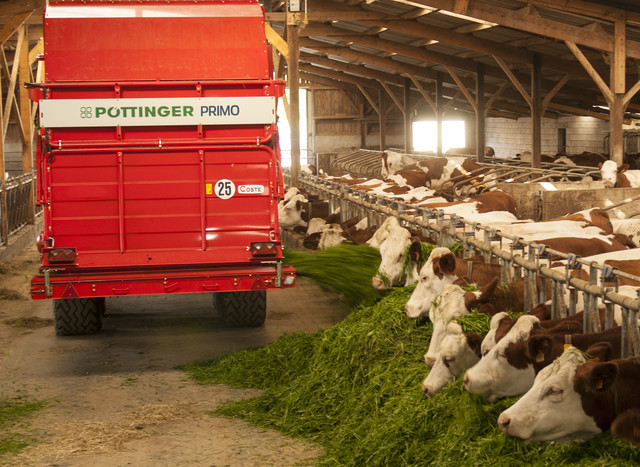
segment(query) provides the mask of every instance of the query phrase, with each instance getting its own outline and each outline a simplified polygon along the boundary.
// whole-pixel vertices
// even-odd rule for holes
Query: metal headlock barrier
[[[0,184],[0,245],[4,244],[8,241],[8,237],[22,227],[29,223],[29,211],[31,188],[34,178],[33,174],[25,174],[20,176],[11,178],[6,181],[6,194],[2,188],[2,184]]]
[[[608,265],[587,261],[573,254],[567,254],[547,247],[541,244],[502,234],[499,229],[475,222],[470,222],[455,214],[448,214],[441,210],[424,208],[380,197],[369,192],[354,190],[350,185],[334,183],[324,178],[302,173],[297,182],[297,186],[329,202],[331,212],[340,207],[341,221],[357,216],[368,218],[369,225],[380,225],[389,216],[395,216],[405,226],[437,240],[438,245],[445,246],[459,241],[463,246],[466,257],[473,252],[482,252],[487,262],[499,263],[501,267],[501,282],[505,283],[523,276],[525,282],[524,293],[525,310],[529,310],[539,303],[551,300],[551,314],[553,319],[575,314],[580,300],[579,292],[581,291],[584,305],[583,325],[585,334],[602,331],[598,309],[598,299],[605,304],[605,329],[613,326],[615,307],[620,306],[622,318],[622,356],[640,356],[640,331],[638,327],[638,318],[640,298],[640,278],[623,272]],[[624,278],[637,284],[634,297],[620,293],[619,281]],[[536,170],[538,176],[533,180],[547,180],[559,175]],[[532,170],[524,170],[508,175],[518,177],[535,176]],[[569,295],[569,305],[565,304],[564,293],[567,287]],[[583,270],[588,276],[588,281],[577,277]],[[290,174],[285,172],[285,182],[290,182]],[[542,285],[537,293],[538,280]],[[554,265],[560,261],[562,266]]]

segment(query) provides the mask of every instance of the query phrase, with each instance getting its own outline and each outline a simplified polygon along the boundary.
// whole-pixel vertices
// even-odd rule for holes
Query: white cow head
[[[574,347],[569,347],[552,364],[542,369],[536,377],[533,386],[513,406],[501,413],[498,419],[499,428],[506,434],[529,441],[545,441],[578,442],[584,441],[602,432],[593,419],[584,412],[581,396],[575,390],[575,377],[577,372],[588,360],[588,356]]]
[[[418,283],[410,298],[405,306],[405,310],[408,317],[416,319],[429,313],[431,305],[434,300],[442,291],[446,285],[451,284],[459,277],[454,274],[456,265],[455,256],[447,247],[438,247],[433,249],[426,262],[419,271],[419,276]]]
[[[322,233],[319,241],[318,248],[319,250],[323,251],[331,247],[337,246],[343,243],[346,239],[343,234],[344,230],[340,224],[331,224],[327,228],[322,230]]]
[[[629,168],[628,164],[623,164],[620,168],[615,161],[609,160],[602,163],[600,163],[599,166],[602,178],[605,188],[612,188],[616,186],[617,180],[617,176],[620,171],[623,171]]]
[[[466,390],[471,393],[483,395],[489,402],[494,402],[501,398],[525,393],[532,386],[535,376],[535,372],[532,364],[519,362],[510,361],[510,356],[516,346],[519,351],[521,346],[526,346],[534,326],[539,323],[538,318],[528,315],[524,315],[519,317],[514,325],[504,337],[475,365],[466,371],[463,381]]]
[[[279,223],[281,227],[286,227],[305,226],[308,224],[301,218],[302,204],[308,202],[304,195],[300,194],[295,194],[287,199],[280,201],[278,205],[278,213]]]
[[[385,290],[388,286],[401,285],[400,281],[403,275],[405,253],[408,247],[411,243],[411,234],[408,229],[403,228],[399,225],[395,225],[390,228],[387,238],[381,243],[380,248],[381,262],[377,274],[373,277],[372,282],[373,287],[380,290]]]
[[[447,326],[455,320],[469,314],[472,308],[476,308],[481,303],[486,301],[486,297],[492,294],[498,281],[496,279],[481,290],[473,292],[466,291],[456,284],[449,284],[445,286],[440,294],[433,302],[432,308],[429,313],[433,326],[433,331],[428,350],[425,356],[425,362],[427,366],[432,367],[440,353],[442,344],[447,332]]]
[[[480,344],[480,336],[474,333],[465,334],[459,324],[455,322],[448,323],[445,336],[442,342],[440,352],[428,375],[422,384],[422,388],[423,394],[427,397],[432,397],[450,382],[461,375],[467,369],[474,365],[479,360]]]
[[[397,218],[393,216],[388,216],[385,220],[382,225],[378,228],[374,234],[366,243],[371,247],[379,249],[381,245],[386,239],[388,237],[391,230],[394,226],[399,226],[399,222]]]

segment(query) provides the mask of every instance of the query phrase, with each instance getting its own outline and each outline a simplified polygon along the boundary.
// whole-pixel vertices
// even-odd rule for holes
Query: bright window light
[[[417,121],[413,123],[413,146],[415,151],[428,151],[437,152],[437,121]],[[443,120],[442,151],[445,152],[452,148],[462,148],[466,147],[465,130],[465,121]]]
[[[282,163],[283,167],[291,167],[291,131],[284,107],[283,101],[279,101],[277,107],[279,140],[282,158]],[[305,89],[301,89],[299,93],[299,113],[300,117],[299,121],[300,131],[300,166],[307,165],[307,113],[306,104],[307,98]],[[288,99],[289,95],[288,87],[285,91]]]

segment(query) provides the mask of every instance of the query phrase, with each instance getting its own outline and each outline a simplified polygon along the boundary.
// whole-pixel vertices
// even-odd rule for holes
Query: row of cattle
[[[524,299],[525,280],[518,279],[508,284],[499,284],[500,266],[485,262],[482,256],[464,260],[453,255],[448,248],[435,248],[428,259],[421,258],[420,238],[394,217],[390,217],[377,229],[368,225],[367,243],[381,251],[381,265],[371,284],[380,290],[393,285],[417,284],[405,307],[407,316],[414,319],[428,317],[433,324],[433,334],[424,361],[431,369],[423,385],[423,393],[430,398],[452,380],[462,376],[467,391],[483,395],[489,401],[526,393],[517,403],[500,415],[498,426],[507,434],[529,440],[581,441],[610,428],[618,437],[640,443],[633,433],[640,430],[640,416],[635,411],[640,409],[624,398],[624,404],[632,412],[622,414],[610,411],[606,401],[610,391],[623,394],[629,383],[625,376],[628,360],[621,361],[621,310],[615,307],[615,326],[601,333],[583,333],[583,320],[580,312],[561,321],[550,319],[550,303],[541,303],[532,310],[525,310]],[[610,219],[606,210],[593,209],[538,223],[517,220],[514,201],[501,191],[492,191],[456,204],[440,202],[438,208],[453,211],[465,218],[495,226],[510,237],[542,243],[557,251],[577,254],[586,260],[609,265],[634,276],[640,276],[639,219]],[[598,355],[608,372],[608,384],[601,383],[602,394],[590,387],[582,391],[575,388],[586,388],[583,378],[589,369],[597,366],[586,360],[584,352]],[[477,311],[492,315],[490,332],[485,336],[464,332],[456,320]],[[632,280],[618,282],[618,292],[637,299],[639,284]],[[353,186],[368,186],[372,190],[381,190],[384,183],[358,180]],[[572,336],[574,348],[562,352],[567,334]],[[295,191],[283,207],[295,199],[300,203],[306,196]],[[480,291],[471,292],[462,287],[470,283],[480,286]],[[506,311],[528,313],[515,320]],[[541,296],[542,283],[538,281],[535,297]],[[554,266],[565,272],[566,266],[559,262]],[[563,385],[555,378],[559,374],[564,375]],[[545,397],[537,388],[541,385],[546,388]],[[567,290],[565,297],[567,307],[571,299]],[[529,395],[537,390],[538,396]]]
[[[487,165],[482,165],[469,158],[459,157],[438,157],[426,159],[417,159],[409,155],[390,151],[383,151],[381,158],[381,175],[386,180],[400,181],[403,177],[414,186],[426,186],[436,190],[441,189],[450,179],[459,181],[468,175],[465,185],[490,186],[493,181],[490,169]],[[600,154],[594,153],[585,153],[576,155],[562,156],[551,158],[543,158],[543,162],[551,162],[569,167],[580,166],[598,168],[606,188],[621,187],[640,187],[640,167],[638,167],[637,159],[627,155],[624,162],[620,165]],[[530,162],[530,153],[519,156],[522,161]]]

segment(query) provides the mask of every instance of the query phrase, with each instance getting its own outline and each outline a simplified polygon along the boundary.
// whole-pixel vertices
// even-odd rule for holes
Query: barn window
[[[283,101],[279,101],[277,106],[278,126],[279,139],[282,158],[282,165],[285,167],[291,167],[291,134],[290,127],[284,107]],[[306,165],[307,163],[308,144],[307,137],[307,92],[304,88],[299,91],[299,117],[300,137],[300,162],[301,166]],[[289,99],[289,91],[287,88],[285,92]]]
[[[413,122],[413,146],[415,151],[437,151],[437,123],[434,119],[430,121],[417,121]],[[465,130],[465,120],[443,120],[442,151],[444,152],[452,148],[462,148],[466,147]]]

